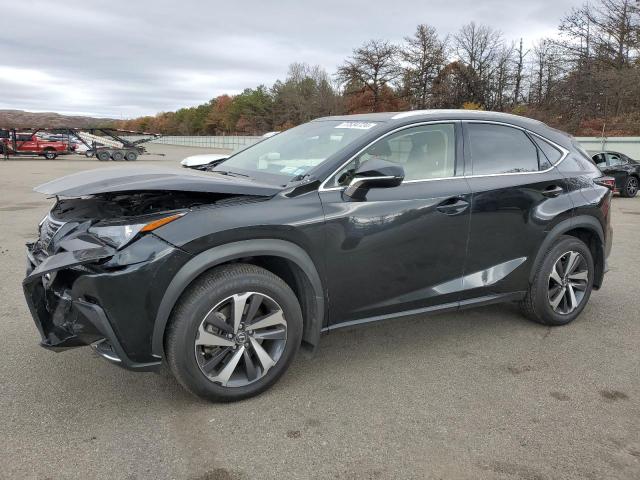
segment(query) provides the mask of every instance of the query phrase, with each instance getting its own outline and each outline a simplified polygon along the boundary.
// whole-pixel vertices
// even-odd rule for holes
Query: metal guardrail
[[[221,149],[225,149],[236,150],[252,144],[263,138],[259,136],[163,136],[152,143],[206,148]]]
[[[196,147],[216,149],[237,150],[252,144],[263,138],[260,136],[163,136],[150,142],[152,143],[192,147]],[[137,140],[139,136],[127,136],[126,138],[131,141]]]
[[[576,137],[576,140],[588,151],[614,151],[622,153],[636,160],[640,160],[640,137]]]

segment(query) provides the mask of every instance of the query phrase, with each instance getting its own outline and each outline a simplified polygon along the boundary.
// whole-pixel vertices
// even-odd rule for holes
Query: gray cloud
[[[526,43],[553,33],[562,15],[570,8],[581,4],[582,0],[544,0],[525,2],[504,0],[412,1],[385,2],[329,0],[311,3],[297,0],[226,2],[138,0],[112,0],[108,2],[22,0],[5,4],[0,10],[0,108],[10,108],[121,117],[130,117],[197,104],[223,93],[235,93],[262,83],[269,84],[285,75],[289,62],[298,61],[321,65],[331,73],[354,48],[372,37],[398,41],[412,33],[419,22],[434,25],[442,35],[454,33],[461,25],[473,20],[500,29],[509,40],[524,37]]]

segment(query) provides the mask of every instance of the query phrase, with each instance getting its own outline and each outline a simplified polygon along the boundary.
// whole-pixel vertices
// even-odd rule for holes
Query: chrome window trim
[[[352,196],[362,184],[368,181],[383,180],[396,180],[400,177],[390,176],[379,176],[375,177],[354,177],[349,184],[345,192],[346,195]]]
[[[518,129],[530,135],[535,136],[545,141],[557,149],[562,153],[561,157],[547,169],[543,170],[524,172],[511,172],[487,174],[467,175],[463,176],[466,178],[478,178],[500,176],[527,175],[547,173],[552,170],[564,160],[571,153],[563,147],[543,136],[529,130],[523,127],[504,122],[487,120],[461,120],[465,123],[472,123],[493,124]],[[537,150],[539,147],[534,144]]]
[[[477,178],[504,176],[523,175],[542,174],[547,173],[559,165],[569,155],[570,151],[547,138],[541,135],[519,126],[504,122],[488,120],[464,120],[457,119],[453,120],[442,120],[424,121],[402,126],[388,132],[372,141],[353,155],[330,174],[321,184],[318,191],[320,192],[344,190],[349,186],[325,187],[326,183],[331,179],[344,167],[376,142],[390,135],[402,130],[419,126],[437,124],[475,123],[492,124],[514,128],[539,138],[548,143],[561,152],[562,156],[548,168],[544,170],[525,172],[516,172],[470,175],[462,175],[446,177],[420,179],[412,180],[404,180],[401,185],[405,184],[445,180]]]

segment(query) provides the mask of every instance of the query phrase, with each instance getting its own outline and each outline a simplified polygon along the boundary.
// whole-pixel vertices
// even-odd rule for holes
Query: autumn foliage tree
[[[273,104],[274,127],[280,129],[287,126],[300,124],[316,118],[342,112],[342,100],[335,90],[326,71],[318,66],[313,66],[303,63],[294,63],[289,66],[289,71],[285,81],[276,81],[272,88]]]
[[[374,112],[383,111],[385,89],[393,88],[394,84],[400,77],[402,73],[399,63],[399,48],[390,42],[382,40],[371,40],[360,47],[356,48],[351,56],[338,68],[337,75],[338,80],[345,86],[345,92],[347,96],[355,94],[361,96],[366,93],[363,99],[369,99],[368,111]]]

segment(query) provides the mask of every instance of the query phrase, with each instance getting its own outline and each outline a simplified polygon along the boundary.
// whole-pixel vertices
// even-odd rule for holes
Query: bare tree
[[[618,69],[628,65],[638,56],[640,45],[640,3],[636,0],[599,0],[598,4],[588,3],[577,9],[573,9],[563,17],[559,31],[568,42],[563,42],[563,47],[576,58],[583,61],[587,59],[599,63],[604,63]]]
[[[590,57],[592,52],[592,36],[593,26],[591,20],[591,13],[589,4],[585,4],[579,8],[572,8],[562,19],[559,28],[559,33],[562,35],[563,39],[560,43],[568,57],[573,59],[576,63],[581,62]]]
[[[562,72],[561,65],[561,55],[554,40],[542,39],[535,44],[533,50],[532,83],[529,102],[540,106],[549,104],[552,91],[560,77]]]
[[[588,7],[586,11],[589,20],[594,27],[595,33],[595,40],[599,55],[610,62],[615,68],[619,69],[629,65],[632,57],[636,57],[640,46],[640,11],[637,0],[601,0],[599,5]]]
[[[337,75],[338,80],[347,87],[347,92],[362,89],[370,91],[372,95],[371,111],[379,111],[384,86],[392,85],[403,73],[399,62],[399,48],[390,42],[381,40],[371,40],[353,51],[352,56],[346,60],[344,64],[338,68]]]
[[[509,102],[515,75],[512,66],[513,63],[514,45],[503,45],[498,51],[495,58],[493,71],[488,83],[487,100],[487,105],[490,109],[497,110],[504,110]]]
[[[404,74],[405,92],[412,108],[425,109],[431,104],[430,99],[434,80],[444,67],[446,59],[447,38],[440,40],[434,27],[420,23],[412,37],[406,37],[401,53],[401,57],[405,64]]]
[[[530,50],[524,51],[523,44],[523,39],[520,37],[519,46],[516,52],[516,62],[514,72],[514,83],[513,104],[517,106],[520,102],[522,95],[523,83],[524,69],[525,65],[524,64],[525,58]]]
[[[566,113],[567,117],[581,119],[597,116],[605,118],[611,116],[616,117],[625,112],[627,105],[635,103],[631,100],[640,94],[640,87],[634,83],[640,55],[640,3],[636,0],[600,0],[596,3],[588,3],[578,9],[573,9],[564,17],[560,26],[562,41],[557,43],[570,63],[565,66],[567,73],[562,84],[562,93],[566,101],[561,104],[572,108]]]
[[[481,82],[486,83],[492,74],[498,54],[503,45],[503,40],[501,32],[486,25],[479,25],[472,21],[471,23],[464,25],[454,37],[455,49],[457,55],[461,61],[475,72]]]

